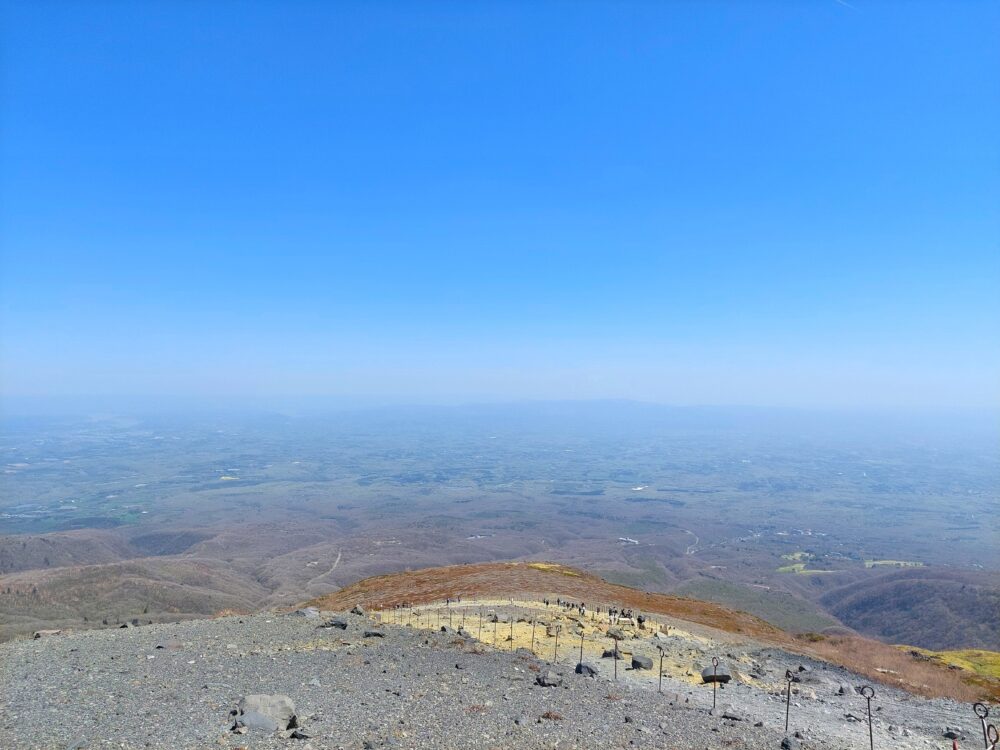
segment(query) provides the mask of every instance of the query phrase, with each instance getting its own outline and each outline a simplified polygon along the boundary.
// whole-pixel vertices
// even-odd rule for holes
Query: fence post
[[[786,670],[785,678],[787,682],[786,703],[786,712],[785,731],[787,734],[789,723],[790,703],[791,687],[793,676],[790,670]]]
[[[870,750],[874,750],[873,736],[872,721],[871,702],[875,695],[874,689],[870,686],[866,685],[861,688],[861,695],[867,700],[867,713],[869,733],[870,743]]]

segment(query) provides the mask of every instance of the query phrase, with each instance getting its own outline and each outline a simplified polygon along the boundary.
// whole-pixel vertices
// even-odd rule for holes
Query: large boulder
[[[287,695],[252,694],[242,697],[238,704],[236,719],[236,725],[262,729],[267,731],[286,730],[297,726],[294,703]]]
[[[590,677],[595,677],[599,674],[597,668],[587,663],[581,662],[576,665],[575,673]]]
[[[638,655],[633,655],[631,663],[633,669],[640,670],[651,670],[653,667],[653,660],[649,657]]]
[[[732,675],[726,667],[721,663],[716,667],[710,665],[700,672],[704,683],[709,683],[716,682],[725,684],[731,681]]]

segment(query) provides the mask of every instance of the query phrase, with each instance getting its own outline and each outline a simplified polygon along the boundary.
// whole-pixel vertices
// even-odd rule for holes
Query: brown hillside
[[[988,696],[1000,696],[1000,685],[965,671],[953,671],[940,664],[921,660],[890,645],[858,636],[793,636],[752,615],[709,602],[675,596],[645,592],[609,582],[580,570],[548,562],[511,562],[447,566],[373,577],[307,603],[327,610],[345,610],[357,605],[369,608],[385,608],[400,604],[424,604],[459,597],[538,599],[557,596],[586,603],[590,606],[620,605],[650,614],[661,614],[714,629],[718,639],[741,637],[838,664],[874,680],[930,697],[949,697],[959,700],[973,700]]]

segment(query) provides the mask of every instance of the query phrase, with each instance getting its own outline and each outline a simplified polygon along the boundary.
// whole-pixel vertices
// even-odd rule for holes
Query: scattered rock
[[[334,628],[344,630],[348,628],[348,623],[342,619],[338,618],[332,618],[316,627],[325,629]]]
[[[299,609],[295,610],[294,615],[311,619],[320,617],[320,611],[315,607],[306,607]]]
[[[799,750],[800,744],[797,740],[791,737],[784,737],[781,743],[781,750]]]
[[[576,665],[575,673],[590,677],[595,677],[599,674],[597,668],[587,663],[581,662]]]
[[[292,729],[297,727],[294,702],[286,695],[253,694],[245,696],[240,700],[237,708],[236,725],[242,725],[250,728],[263,729],[270,731]]]
[[[648,657],[637,655],[633,655],[631,663],[633,669],[640,670],[651,670],[653,667],[653,660]]]
[[[62,633],[61,629],[42,629],[34,632],[33,639],[40,639],[44,637],[48,637],[58,635]]]
[[[539,686],[546,687],[559,687],[562,683],[562,677],[550,669],[536,676],[536,682]]]
[[[709,711],[710,715],[736,721],[744,721],[745,717],[734,709],[731,705],[725,704],[721,704]]]
[[[369,638],[385,638],[385,633],[381,631],[377,630],[365,630],[362,637]]]
[[[365,610],[359,605],[357,605],[350,610],[351,614],[362,616],[366,615]]]
[[[270,732],[278,730],[279,726],[278,722],[271,717],[254,710],[247,710],[237,716],[233,729],[237,730],[241,728],[252,729],[257,729]]]
[[[731,681],[732,675],[724,665],[720,663],[717,667],[711,666],[702,669],[701,676],[704,683],[709,683],[716,682],[725,684]]]

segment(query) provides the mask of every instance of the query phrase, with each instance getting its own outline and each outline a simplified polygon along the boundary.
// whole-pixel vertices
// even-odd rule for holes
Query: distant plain
[[[990,419],[967,416],[848,415],[751,409],[675,409],[628,402],[548,403],[452,408],[369,409],[294,416],[269,413],[221,413],[166,417],[7,418],[0,441],[0,638],[10,638],[40,627],[97,627],[132,620],[163,621],[286,605],[334,591],[369,575],[447,564],[540,558],[577,566],[619,583],[716,601],[751,612],[793,633],[843,628],[927,649],[1000,649],[1000,456]]]

